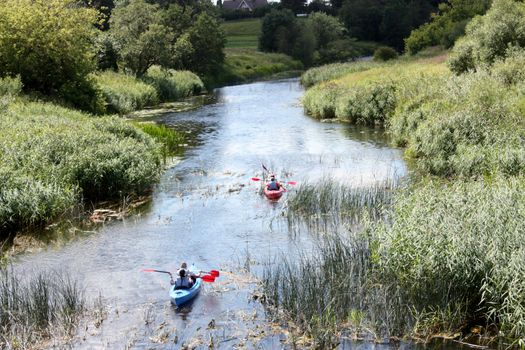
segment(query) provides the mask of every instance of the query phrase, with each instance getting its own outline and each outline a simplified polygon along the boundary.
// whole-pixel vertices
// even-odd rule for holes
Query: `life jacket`
[[[180,269],[177,274],[178,276],[175,282],[175,287],[178,288],[190,288],[191,285],[189,272],[188,271],[184,269]],[[181,277],[181,271],[184,271],[184,277]]]
[[[267,187],[269,191],[270,190],[279,190],[280,186],[278,182],[276,181],[272,181],[270,182],[269,182]]]

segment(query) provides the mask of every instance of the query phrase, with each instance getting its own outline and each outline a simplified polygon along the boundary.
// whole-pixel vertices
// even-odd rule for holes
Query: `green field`
[[[227,40],[226,47],[229,48],[244,48],[257,49],[258,45],[258,39],[261,28],[261,19],[247,19],[223,22],[222,27],[225,32]]]

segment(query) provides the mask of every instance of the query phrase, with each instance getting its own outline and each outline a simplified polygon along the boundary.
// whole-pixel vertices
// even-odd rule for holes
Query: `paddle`
[[[202,271],[200,272],[206,273],[214,277],[218,277],[220,276],[220,272],[217,270],[211,270],[209,271]]]
[[[210,283],[215,281],[215,277],[212,275],[206,275],[202,276],[198,276],[197,278],[201,278],[204,282],[206,282]],[[152,272],[165,273],[170,275],[170,277],[172,277],[172,273],[167,271],[151,269],[144,269],[141,271],[146,272]],[[211,272],[215,271],[217,270],[213,270]],[[219,273],[218,270],[217,273]]]
[[[285,183],[292,185],[296,185],[298,183],[295,181],[289,181]],[[256,177],[252,177],[251,180],[254,181],[261,181],[261,179]]]

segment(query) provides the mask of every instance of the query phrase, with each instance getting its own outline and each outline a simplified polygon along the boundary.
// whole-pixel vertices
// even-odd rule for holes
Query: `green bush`
[[[112,71],[98,72],[94,78],[106,100],[108,111],[123,114],[140,109],[146,106],[150,106],[158,104],[159,100],[157,93],[154,87],[145,83],[134,77],[126,74],[118,73]]]
[[[468,24],[466,31],[466,36],[456,44],[450,59],[450,66],[451,70],[458,74],[488,65],[492,65],[494,61],[505,56],[508,51],[509,47],[525,47],[525,3],[511,0],[495,0],[487,14],[481,17],[477,17]]]
[[[462,316],[463,322],[468,322],[474,313],[485,319],[486,324],[496,323],[504,335],[511,338],[522,338],[525,333],[525,311],[523,277],[525,246],[522,238],[524,234],[522,222],[525,211],[524,184],[523,179],[504,179],[498,178],[491,181],[457,182],[449,185],[431,182],[418,185],[416,189],[399,196],[396,201],[392,225],[383,227],[377,234],[381,237],[381,265],[389,279],[396,279],[409,299],[409,304],[423,316],[430,318],[446,310],[449,305],[466,304]]]
[[[58,96],[65,99],[79,108],[88,109],[97,103],[96,92],[86,78],[89,73],[95,68],[93,57],[95,51],[93,39],[96,35],[96,30],[94,25],[97,20],[97,14],[95,10],[79,6],[75,0],[5,0],[0,3],[0,76],[13,75],[20,75],[25,90],[35,90],[48,95]],[[72,94],[72,85],[83,85],[81,89]]]
[[[147,71],[143,79],[156,89],[161,101],[174,101],[178,99],[198,94],[204,89],[204,85],[199,77],[193,73],[188,71],[178,71],[170,69],[165,69],[159,66],[152,66]]]
[[[84,114],[50,104],[14,102],[0,115],[0,147],[3,151],[0,155],[0,179],[5,186],[0,187],[0,226],[3,232],[18,229],[30,225],[38,225],[47,223],[58,215],[71,209],[73,205],[83,198],[97,200],[145,192],[159,177],[161,156],[159,147],[151,138],[133,126],[116,117],[94,118]]]
[[[396,50],[390,47],[384,46],[376,49],[373,56],[375,61],[386,61],[390,60],[395,59],[399,56]]]
[[[439,5],[439,12],[433,15],[431,21],[412,31],[409,37],[405,39],[405,51],[410,55],[414,55],[425,48],[438,45],[442,45],[446,48],[452,47],[457,39],[464,35],[466,26],[472,18],[478,15],[482,15],[489,9],[492,2],[491,0],[478,0],[474,1],[468,0],[451,0]]]

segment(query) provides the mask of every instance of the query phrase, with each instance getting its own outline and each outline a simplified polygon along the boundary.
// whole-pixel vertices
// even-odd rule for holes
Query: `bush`
[[[27,226],[45,224],[70,209],[83,198],[97,200],[145,192],[159,177],[161,157],[158,145],[149,137],[131,125],[116,117],[97,118],[50,104],[16,102],[9,105],[6,111],[0,116],[0,147],[3,151],[0,155],[0,179],[5,186],[0,187],[0,225],[2,232],[14,231]]]
[[[105,98],[108,111],[124,114],[140,109],[146,106],[150,106],[158,104],[159,100],[156,89],[152,86],[147,84],[132,76],[111,71],[98,72],[94,77],[97,84]]]
[[[451,70],[458,74],[464,73],[469,70],[478,69],[486,65],[491,65],[499,58],[504,58],[510,47],[525,47],[525,3],[511,0],[495,0],[491,8],[485,16],[477,17],[468,24],[466,31],[466,35],[462,40],[458,42],[454,48],[450,63]]]
[[[392,59],[396,59],[398,56],[398,54],[396,50],[390,47],[384,46],[376,49],[373,56],[375,61],[387,61]]]
[[[482,15],[490,8],[492,1],[488,0],[464,1],[466,0],[451,0],[446,3],[439,4],[439,12],[433,15],[431,21],[412,31],[409,37],[405,39],[405,51],[410,55],[414,55],[425,48],[438,45],[442,45],[446,48],[453,46],[456,40],[464,35],[466,26],[472,18],[478,15]]]
[[[77,6],[77,0],[5,0],[0,3],[0,76],[13,75],[19,75],[25,90],[35,90],[50,95],[58,95],[81,108],[88,109],[96,99],[95,91],[89,87],[89,81],[85,78],[95,67],[93,57],[95,51],[92,39],[95,35],[96,11],[85,7]],[[85,87],[74,94],[70,93],[72,85],[81,85]]]
[[[148,69],[144,77],[144,80],[155,88],[161,101],[174,101],[178,99],[198,94],[204,89],[204,85],[199,77],[193,73],[188,71],[178,71],[170,69],[165,69],[159,66],[153,66]]]

